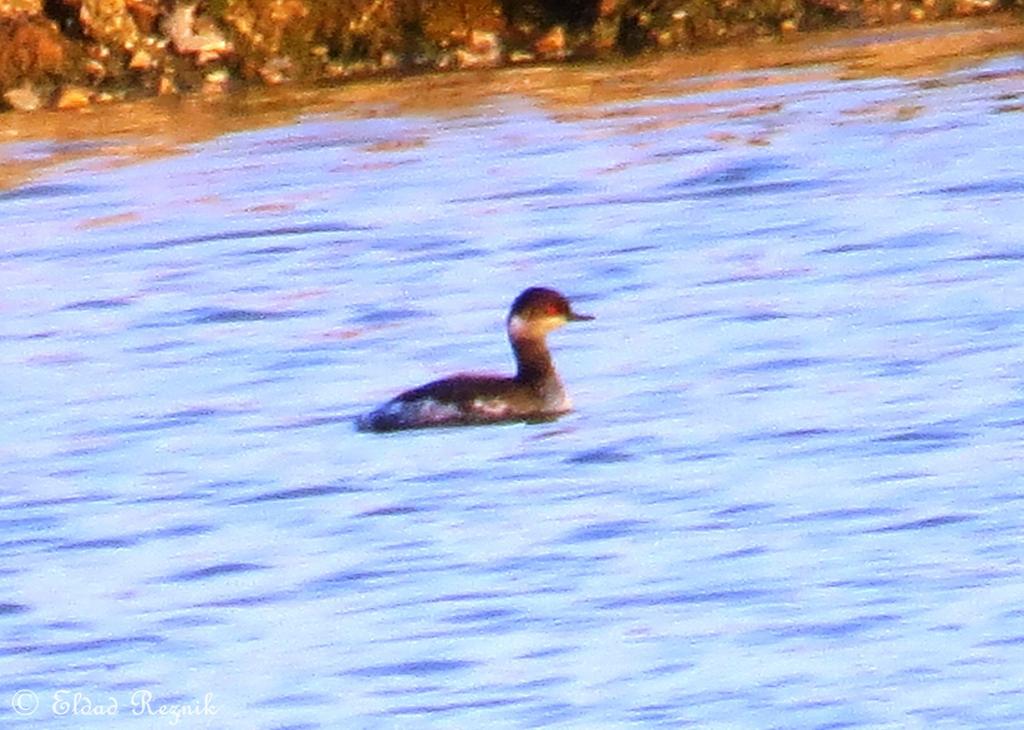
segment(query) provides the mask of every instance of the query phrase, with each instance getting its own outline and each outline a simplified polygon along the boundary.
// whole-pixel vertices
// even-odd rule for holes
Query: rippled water
[[[674,90],[565,108],[519,93],[444,113],[313,113],[287,125],[226,134],[154,160],[123,160],[101,141],[81,143],[72,162],[0,194],[3,416],[0,420],[0,713],[5,727],[191,727],[292,728],[468,726],[804,728],[1019,727],[1024,723],[1024,494],[1020,429],[1024,422],[1023,57],[1010,55],[963,70],[912,78],[841,79],[825,67],[679,81]],[[599,318],[553,335],[554,355],[578,410],[555,423],[376,435],[354,432],[350,418],[405,388],[458,369],[509,370],[502,318],[514,294],[533,283],[558,287]],[[47,158],[65,142],[33,141],[0,148],[9,159]],[[159,705],[197,715],[150,715]]]

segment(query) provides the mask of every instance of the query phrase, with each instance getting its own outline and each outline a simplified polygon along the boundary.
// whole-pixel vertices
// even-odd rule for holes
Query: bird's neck
[[[510,340],[517,364],[516,380],[523,384],[539,384],[553,378],[557,379],[549,350],[543,337],[533,337],[511,334]]]

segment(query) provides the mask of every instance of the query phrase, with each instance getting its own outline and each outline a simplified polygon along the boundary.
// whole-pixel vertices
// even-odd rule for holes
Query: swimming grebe
[[[549,288],[533,287],[522,292],[513,303],[507,321],[507,332],[518,365],[515,377],[462,374],[435,381],[401,394],[357,420],[358,429],[366,431],[387,431],[438,426],[468,425],[526,420],[546,420],[571,410],[571,403],[555,370],[546,343],[546,334],[571,321],[586,321],[594,317],[576,313],[563,295]]]

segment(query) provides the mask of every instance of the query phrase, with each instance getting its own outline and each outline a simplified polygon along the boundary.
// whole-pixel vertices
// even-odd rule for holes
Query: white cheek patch
[[[511,317],[508,324],[508,328],[510,335],[514,338],[522,337],[528,334],[529,330],[529,323],[521,317],[517,315]]]
[[[510,318],[508,326],[509,332],[513,338],[526,337],[539,337],[565,324],[565,318],[557,315],[544,317],[540,319],[528,320],[517,315]]]

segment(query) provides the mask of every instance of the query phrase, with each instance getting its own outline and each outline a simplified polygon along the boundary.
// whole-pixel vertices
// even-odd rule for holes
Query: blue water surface
[[[1024,119],[1018,101],[1024,56],[921,77],[840,78],[826,67],[779,72],[768,84],[740,72],[648,95],[569,108],[517,93],[442,113],[311,113],[290,124],[225,134],[152,160],[124,160],[107,146],[0,193],[0,394],[0,716],[4,727],[392,728],[396,727],[1017,728],[1024,726],[1024,494],[1020,429],[1024,421]],[[556,286],[597,319],[553,334],[550,344],[577,411],[554,423],[374,435],[355,432],[350,419],[405,388],[453,371],[512,369],[502,327],[507,306],[523,287]],[[10,144],[7,156],[45,158],[59,142]]]

